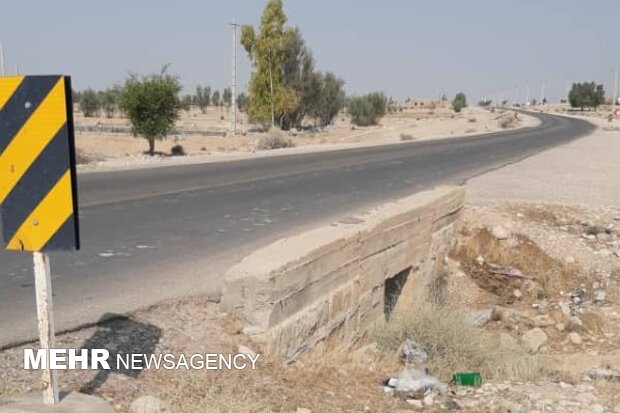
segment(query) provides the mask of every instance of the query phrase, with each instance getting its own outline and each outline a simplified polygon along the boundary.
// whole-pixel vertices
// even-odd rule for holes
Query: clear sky
[[[347,92],[355,94],[381,89],[393,97],[435,97],[444,92],[451,96],[461,89],[472,99],[487,96],[524,99],[528,82],[531,97],[539,98],[543,80],[548,98],[558,99],[565,93],[567,82],[591,80],[604,83],[608,95],[612,95],[614,66],[620,65],[620,0],[284,0],[290,24],[299,26],[321,69],[330,70],[345,79]],[[240,23],[258,23],[265,1],[255,0],[16,0],[2,0],[0,11],[0,41],[4,44],[7,73],[14,73],[17,64],[22,74],[63,73],[72,75],[75,89],[102,88],[122,81],[128,72],[151,73],[169,62],[172,71],[180,76],[189,93],[198,82],[222,89],[230,84],[231,33],[227,23],[235,19]],[[239,46],[239,87],[246,88],[250,69],[243,49]]]

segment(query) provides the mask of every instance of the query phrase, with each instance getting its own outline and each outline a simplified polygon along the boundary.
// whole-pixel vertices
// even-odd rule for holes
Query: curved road
[[[445,183],[461,183],[474,176],[588,134],[594,127],[585,121],[549,115],[536,115],[543,123],[538,127],[472,137],[420,142],[411,142],[371,147],[215,163],[84,174],[79,176],[80,213],[83,250],[76,253],[56,253],[51,258],[57,331],[96,321],[104,314],[128,312],[160,301],[192,294],[215,294],[219,290],[224,269],[258,246],[299,231],[310,225],[327,223],[354,211]],[[0,348],[36,337],[36,317],[31,259],[28,254],[1,252],[0,257]]]

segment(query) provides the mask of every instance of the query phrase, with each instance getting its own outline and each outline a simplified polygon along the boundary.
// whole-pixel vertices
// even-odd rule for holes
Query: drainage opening
[[[408,267],[394,276],[385,280],[384,287],[384,312],[385,320],[389,321],[395,309],[403,289],[412,270],[412,267]]]

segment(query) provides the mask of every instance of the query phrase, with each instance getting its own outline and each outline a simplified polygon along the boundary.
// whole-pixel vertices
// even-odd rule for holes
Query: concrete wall
[[[265,350],[291,361],[302,353],[318,347],[329,349],[353,343],[363,336],[374,323],[385,319],[396,298],[398,306],[406,306],[423,293],[424,287],[436,273],[436,265],[451,246],[456,223],[464,202],[464,189],[460,187],[440,187],[391,203],[336,224],[318,228],[274,243],[253,253],[227,272],[220,309],[238,315],[246,324],[245,331],[263,343]]]

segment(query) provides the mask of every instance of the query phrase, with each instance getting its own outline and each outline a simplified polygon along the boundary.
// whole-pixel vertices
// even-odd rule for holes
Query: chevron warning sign
[[[40,252],[59,250],[79,249],[79,234],[72,103],[70,77],[64,76],[18,76],[12,77],[0,77],[0,210],[5,246],[9,250]]]

